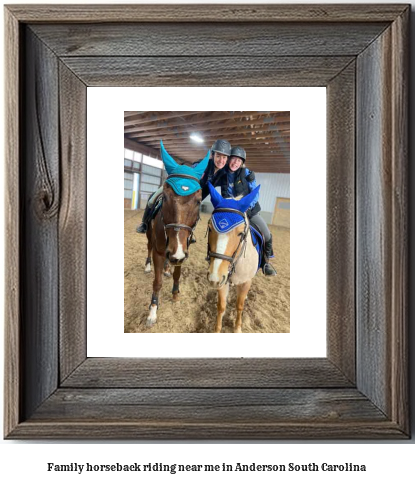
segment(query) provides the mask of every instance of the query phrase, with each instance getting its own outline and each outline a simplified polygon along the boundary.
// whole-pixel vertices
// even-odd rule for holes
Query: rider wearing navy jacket
[[[222,197],[227,198],[232,197],[245,196],[258,186],[256,182],[254,172],[245,167],[246,153],[242,147],[238,146],[232,148],[229,161],[226,170],[226,174],[222,179],[221,191]],[[258,201],[259,195],[256,196],[252,202],[247,212],[247,215],[250,221],[257,226],[264,236],[265,242],[265,252],[266,262],[263,268],[264,275],[273,276],[277,273],[268,261],[273,255],[272,244],[272,235],[269,230],[267,225],[263,219],[259,214],[261,208]]]

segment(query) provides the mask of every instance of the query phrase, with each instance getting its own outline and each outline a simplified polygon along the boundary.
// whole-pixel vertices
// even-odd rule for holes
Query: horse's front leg
[[[229,282],[222,287],[218,290],[217,314],[217,316],[215,329],[215,333],[220,333],[222,328],[222,324],[223,316],[226,310],[227,297],[229,289]]]
[[[243,284],[237,285],[237,302],[236,306],[237,310],[237,315],[236,320],[234,326],[234,333],[242,333],[242,314],[244,307],[245,300],[251,286],[251,279]]]
[[[155,273],[155,277],[153,283],[153,292],[151,301],[150,306],[150,311],[148,316],[146,324],[148,327],[152,327],[156,323],[157,319],[157,315],[158,303],[159,292],[162,286],[162,275],[164,259],[164,255],[162,253],[161,255],[153,248],[153,260]]]
[[[181,266],[175,266],[173,274],[173,278],[174,282],[172,291],[173,297],[173,301],[175,302],[179,301],[179,294],[180,292],[179,287],[179,283],[181,272]]]

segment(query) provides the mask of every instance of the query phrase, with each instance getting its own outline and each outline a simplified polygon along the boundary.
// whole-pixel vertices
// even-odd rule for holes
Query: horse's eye
[[[238,234],[238,237],[244,236],[242,235],[245,233],[241,232]]]

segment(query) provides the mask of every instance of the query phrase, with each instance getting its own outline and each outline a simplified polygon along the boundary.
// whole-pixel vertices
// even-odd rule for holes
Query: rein
[[[234,213],[238,214],[244,218],[244,230],[241,235],[240,240],[236,249],[232,256],[230,256],[210,251],[209,242],[209,238],[208,241],[207,255],[206,259],[209,263],[211,258],[215,258],[225,260],[230,262],[229,270],[225,284],[227,284],[235,271],[236,266],[240,258],[245,252],[246,249],[248,232],[247,227],[247,222],[244,213],[239,211],[235,209],[223,208],[216,208],[212,213],[212,215],[219,212]],[[208,225],[206,235],[210,232],[209,223]],[[240,250],[238,255],[239,248]]]

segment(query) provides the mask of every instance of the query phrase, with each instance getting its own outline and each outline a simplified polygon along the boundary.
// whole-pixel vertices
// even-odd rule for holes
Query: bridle
[[[166,247],[168,243],[168,238],[166,230],[172,228],[175,232],[179,232],[182,229],[186,230],[190,233],[187,239],[187,246],[189,247],[192,238],[196,227],[200,219],[200,208],[199,213],[196,221],[193,227],[188,226],[184,224],[178,223],[173,223],[165,224],[162,210],[162,206],[160,210],[161,221],[163,225],[166,242]],[[178,178],[191,179],[196,181],[200,183],[199,179],[190,175],[184,174],[172,174],[167,177],[166,180],[173,178]]]
[[[247,243],[248,229],[247,219],[244,213],[238,210],[229,208],[216,208],[212,213],[212,215],[216,213],[222,212],[231,213],[235,213],[243,217],[244,221],[244,230],[241,235],[240,240],[236,249],[232,256],[230,256],[214,252],[211,251],[209,245],[209,236],[207,242],[207,255],[206,259],[210,264],[210,259],[213,258],[221,259],[230,262],[228,274],[225,283],[226,285],[235,271],[237,263],[242,255],[245,254],[246,247]],[[208,235],[211,230],[209,226],[211,220],[210,218],[208,225],[205,237]]]

